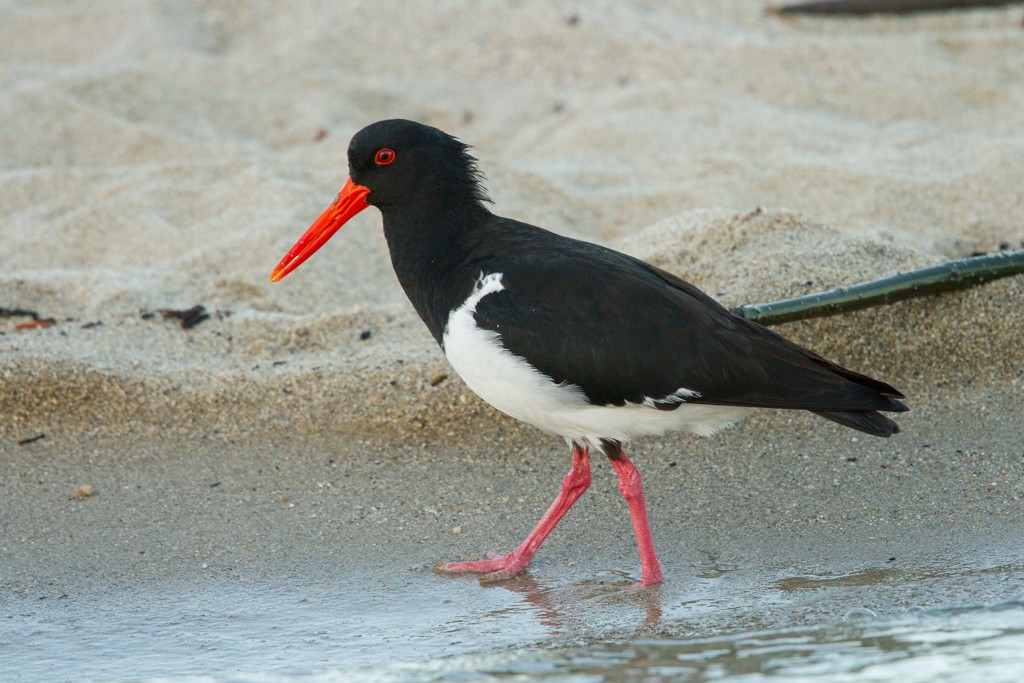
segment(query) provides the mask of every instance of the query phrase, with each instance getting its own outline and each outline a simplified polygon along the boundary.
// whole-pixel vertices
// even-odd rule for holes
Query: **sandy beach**
[[[343,184],[349,136],[371,121],[402,116],[435,125],[473,145],[498,212],[631,253],[687,278],[730,307],[824,290],[969,255],[1024,247],[1024,38],[1020,7],[892,18],[779,20],[757,2],[600,3],[583,6],[530,2],[173,3],[105,1],[85,4],[0,3],[0,176],[0,479],[0,591],[11,615],[0,638],[22,681],[42,680],[47,671],[19,628],[88,619],[103,604],[110,624],[178,602],[188,628],[216,630],[249,601],[265,630],[278,613],[353,638],[380,629],[327,666],[505,651],[515,647],[629,636],[641,629],[677,637],[828,621],[860,607],[876,612],[1020,600],[1024,553],[1024,278],[777,329],[827,357],[898,386],[912,407],[892,440],[873,439],[803,414],[763,413],[712,439],[680,436],[638,441],[628,449],[644,475],[654,536],[667,576],[655,601],[620,592],[640,572],[629,522],[610,468],[595,464],[595,484],[545,545],[526,578],[498,590],[433,573],[434,563],[508,550],[546,508],[570,462],[563,442],[503,417],[471,394],[447,364],[396,283],[375,209],[361,214],[298,272],[272,286],[268,272]],[[155,675],[113,662],[86,670],[85,681]],[[55,662],[77,646],[66,632],[41,649]],[[198,305],[210,316],[187,329],[171,313]],[[197,627],[187,616],[205,609],[225,619]]]

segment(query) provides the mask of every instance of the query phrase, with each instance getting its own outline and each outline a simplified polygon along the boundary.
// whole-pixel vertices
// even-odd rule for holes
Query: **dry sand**
[[[782,21],[764,16],[760,2],[599,3],[582,6],[534,2],[174,3],[104,1],[84,4],[6,2],[0,5],[0,209],[0,307],[35,310],[56,325],[15,332],[25,317],[0,318],[0,587],[10,595],[53,594],[115,583],[207,577],[355,577],[394,588],[410,567],[417,582],[432,581],[431,563],[505,549],[525,533],[549,500],[569,459],[561,442],[503,418],[471,395],[449,369],[395,282],[375,211],[366,211],[298,272],[273,286],[266,274],[345,180],[347,138],[374,119],[405,116],[438,126],[475,145],[498,212],[629,251],[680,274],[731,306],[844,285],[1024,240],[1024,39],[1019,10],[974,11],[896,19]],[[709,566],[846,568],[906,560],[918,569],[986,557],[1001,565],[1021,563],[1024,523],[1024,279],[779,329],[841,363],[892,382],[909,396],[902,435],[874,440],[800,414],[761,415],[710,441],[681,436],[637,443],[631,450],[647,477],[652,523],[671,586],[684,587]],[[541,553],[532,574],[568,590],[604,571],[636,571],[631,532],[611,477],[600,465],[594,488]],[[926,605],[1002,599],[1018,590],[969,584],[916,599]],[[204,304],[213,317],[186,331],[158,311]],[[93,496],[68,500],[85,483]]]

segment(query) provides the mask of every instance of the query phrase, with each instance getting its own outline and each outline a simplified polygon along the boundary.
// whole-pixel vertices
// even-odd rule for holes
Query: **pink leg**
[[[510,578],[524,571],[541,545],[563,516],[587,489],[591,482],[589,450],[574,443],[573,448],[573,462],[569,473],[564,477],[561,490],[536,527],[518,547],[505,556],[488,556],[492,559],[479,561],[457,562],[438,565],[437,569],[449,572],[480,572],[485,574],[480,580],[484,582],[500,581]]]
[[[663,576],[655,552],[647,516],[640,472],[620,449],[608,456],[619,477],[619,488],[627,503],[631,516],[639,551],[642,569],[641,581],[633,587],[646,587],[663,582]]]

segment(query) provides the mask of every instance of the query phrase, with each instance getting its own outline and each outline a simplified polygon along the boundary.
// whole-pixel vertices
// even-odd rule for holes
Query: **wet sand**
[[[563,443],[493,412],[456,378],[396,285],[375,213],[367,211],[286,282],[270,285],[266,274],[342,184],[348,137],[369,121],[400,115],[440,126],[475,145],[498,212],[628,251],[682,275],[728,305],[759,302],[852,283],[1024,241],[1024,71],[1018,14],[1008,9],[894,19],[778,21],[752,3],[654,8],[638,3],[577,10],[537,4],[453,3],[432,10],[391,3],[263,8],[104,2],[78,8],[5,5],[0,40],[7,46],[0,102],[9,124],[0,128],[2,308],[35,311],[55,324],[16,331],[28,316],[0,317],[0,589],[20,617],[6,625],[7,651],[26,663],[38,653],[22,633],[32,625],[73,651],[77,623],[111,635],[141,614],[175,614],[177,628],[221,644],[228,669],[233,655],[271,668],[289,660],[235,647],[255,628],[270,643],[315,642],[317,629],[361,640],[330,662],[356,665],[653,633],[682,636],[829,621],[860,607],[882,613],[1016,599],[1024,553],[1024,343],[1024,278],[778,329],[830,358],[893,383],[909,396],[900,435],[880,441],[802,414],[763,413],[712,439],[677,436],[639,441],[628,450],[645,476],[653,533],[668,580],[650,597],[621,591],[640,571],[629,521],[609,467],[596,464],[594,485],[544,546],[526,577],[494,590],[432,572],[434,563],[507,550],[521,539],[549,503],[570,461]],[[187,330],[160,311],[198,305],[211,317]],[[143,675],[111,665],[94,676]],[[195,673],[225,670],[202,658]],[[85,484],[93,495],[70,499]]]
[[[639,570],[631,528],[610,467],[596,466],[594,485],[543,547],[528,574],[497,586],[481,587],[474,578],[436,575],[436,561],[475,557],[514,546],[548,503],[566,466],[561,444],[499,419],[482,420],[474,430],[424,431],[410,444],[352,434],[302,434],[292,440],[275,433],[211,428],[200,432],[139,429],[130,441],[107,432],[58,429],[32,445],[5,448],[4,590],[10,615],[0,634],[17,680],[107,680],[162,675],[197,675],[330,670],[370,673],[405,663],[439,662],[440,668],[502,667],[501,661],[444,659],[521,652],[523,647],[557,650],[593,643],[703,638],[711,635],[825,626],[848,620],[905,618],[922,611],[1020,600],[1023,458],[1018,445],[1007,444],[1023,407],[1019,397],[986,392],[958,396],[947,405],[916,411],[898,440],[861,440],[804,416],[758,418],[715,439],[672,438],[638,443],[632,452],[645,475],[655,539],[668,580],[655,590],[627,591]],[[74,502],[67,494],[87,481],[93,496]]]

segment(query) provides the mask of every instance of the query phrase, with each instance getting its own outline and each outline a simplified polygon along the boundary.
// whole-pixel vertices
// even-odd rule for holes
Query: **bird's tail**
[[[887,437],[900,432],[900,428],[894,421],[877,411],[811,411],[819,416],[847,427],[879,437]]]

